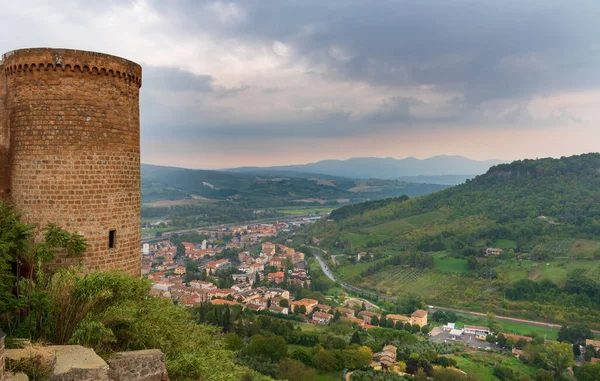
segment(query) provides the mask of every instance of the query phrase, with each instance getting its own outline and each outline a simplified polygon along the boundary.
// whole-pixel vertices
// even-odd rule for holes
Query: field
[[[535,369],[524,364],[515,358],[506,355],[495,353],[473,351],[468,354],[458,356],[454,355],[449,357],[457,361],[458,367],[465,372],[482,380],[499,380],[493,374],[493,366],[498,363],[505,365],[518,372],[522,375],[526,375],[531,377],[535,375]]]
[[[503,274],[511,283],[523,279],[539,280],[548,279],[559,285],[565,282],[568,277],[577,274],[583,274],[593,277],[598,276],[600,272],[598,268],[599,261],[559,259],[559,260],[539,263],[527,260],[520,261],[514,260],[510,260],[498,268],[499,273]]]
[[[568,251],[569,256],[578,258],[591,257],[600,250],[600,241],[594,240],[577,239],[571,246]]]
[[[502,321],[498,321],[503,333],[508,333],[533,337],[531,336],[538,335],[550,340],[556,340],[558,332],[557,330],[549,327],[541,327],[513,322]],[[456,323],[459,328],[465,325],[472,325],[487,326],[487,319],[483,317],[478,317],[458,315],[458,320]]]
[[[336,267],[335,270],[336,275],[343,279],[348,279],[360,276],[360,274],[371,266],[379,261],[371,261],[369,262],[360,262],[356,264],[344,264]]]
[[[495,243],[494,247],[506,250],[512,249],[516,249],[517,245],[516,241],[504,239],[498,239]]]
[[[591,279],[597,281],[595,282],[600,282],[600,261],[596,262],[595,266],[591,266],[585,275]]]
[[[306,208],[296,207],[291,207],[287,208],[281,208],[277,209],[277,212],[287,215],[297,215],[314,214],[318,214],[329,213],[335,208],[327,207],[310,207]]]
[[[363,280],[362,286],[378,291],[383,294],[387,294],[391,296],[397,296],[405,294],[414,294],[419,295],[429,301],[449,298],[452,294],[457,295],[461,295],[467,286],[466,281],[462,276],[434,270],[421,270],[410,268],[406,268],[399,266],[393,266],[383,271],[365,278]]]
[[[387,234],[395,234],[410,230],[424,225],[431,222],[442,220],[446,217],[440,210],[426,213],[388,222],[378,225],[373,226],[367,229],[370,233]]]
[[[434,269],[439,271],[453,273],[463,273],[467,271],[467,262],[465,259],[461,259],[449,257],[446,257],[447,253],[444,252],[434,255]]]

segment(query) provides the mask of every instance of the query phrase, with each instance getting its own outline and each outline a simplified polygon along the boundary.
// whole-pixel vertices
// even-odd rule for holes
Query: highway
[[[562,325],[552,324],[545,322],[528,320],[496,315],[496,320],[517,323],[530,325],[538,327],[549,328],[556,330],[560,329]],[[391,302],[396,302],[396,298],[381,296],[371,292],[363,290],[345,282],[340,282],[343,288],[350,290],[360,295],[379,299]],[[430,305],[427,308],[429,312],[435,312],[436,310],[445,311],[451,311],[462,315],[476,317],[486,317],[487,315],[483,313],[474,312],[463,310]],[[335,275],[327,265],[321,255],[321,249],[311,246],[309,247],[313,250],[313,254],[317,259],[325,275],[333,281],[336,281]],[[595,335],[600,335],[600,331],[592,330]]]

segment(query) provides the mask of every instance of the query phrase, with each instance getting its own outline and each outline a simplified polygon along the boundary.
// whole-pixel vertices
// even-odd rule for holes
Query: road
[[[495,318],[500,321],[512,322],[545,328],[550,328],[556,330],[560,329],[562,325],[553,324],[537,321],[528,320],[496,315]],[[396,298],[381,296],[371,292],[363,290],[345,282],[340,282],[343,288],[353,291],[363,296],[372,297],[392,302],[396,302]],[[473,312],[464,310],[435,306],[428,306],[428,311],[433,312],[437,310],[446,311],[451,311],[463,315],[475,317],[486,317],[487,315],[483,313]],[[336,282],[336,278],[321,256],[321,249],[310,246],[322,269],[326,276]],[[595,335],[600,335],[600,331],[592,330]]]

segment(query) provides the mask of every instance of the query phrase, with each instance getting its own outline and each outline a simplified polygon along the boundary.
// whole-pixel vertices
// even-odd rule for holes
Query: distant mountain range
[[[352,158],[345,160],[325,160],[310,164],[265,167],[245,167],[225,169],[223,171],[269,175],[283,175],[292,176],[294,172],[299,173],[306,173],[336,176],[359,179],[368,179],[372,178],[422,183],[433,183],[451,185],[463,183],[467,179],[486,172],[492,166],[503,163],[499,160],[493,160],[479,161],[460,156],[449,156],[443,155],[422,159],[411,157],[403,159],[366,157]]]

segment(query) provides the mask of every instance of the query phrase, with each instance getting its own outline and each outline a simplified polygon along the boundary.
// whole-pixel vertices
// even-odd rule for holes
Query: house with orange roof
[[[198,289],[203,289],[208,290],[215,289],[218,287],[217,286],[209,282],[197,280],[193,280],[189,282],[190,287]]]
[[[523,341],[529,342],[533,340],[531,337],[513,334],[505,333],[503,333],[503,336],[507,339],[511,339],[516,343],[520,340],[525,340]]]
[[[255,263],[248,265],[246,269],[248,275],[249,274],[255,274],[259,272],[264,271],[264,264],[258,263]]]
[[[314,313],[313,314],[311,323],[312,322],[316,324],[328,324],[334,316],[328,313],[318,311]]]
[[[165,274],[162,272],[155,272],[149,274],[148,277],[151,281],[158,281],[165,278]]]
[[[600,340],[598,340],[586,339],[586,347],[591,345],[592,346],[597,350],[600,350]]]
[[[206,290],[206,291],[211,297],[222,298],[224,298],[230,295],[232,296],[235,294],[234,290],[230,289],[222,289],[216,288],[218,289]]]
[[[318,301],[313,299],[304,298],[297,301],[294,301],[290,303],[290,307],[293,313],[297,311],[295,310],[301,306],[303,306],[306,308],[306,312],[307,314],[311,313],[314,308],[318,303]]]
[[[328,305],[322,304],[318,304],[315,306],[315,310],[317,308],[322,312],[327,312],[331,311],[332,307]]]
[[[419,309],[412,313],[411,318],[411,324],[414,325],[416,324],[420,327],[426,326],[428,323],[427,319],[428,315],[428,312],[424,310],[420,309]]]
[[[227,267],[229,264],[229,260],[227,259],[218,259],[220,260],[212,261],[208,262],[206,266],[206,274],[208,275],[213,274],[219,269]]]
[[[286,316],[289,312],[288,307],[282,307],[278,305],[274,304],[272,304],[269,308],[270,311],[273,312],[277,313],[286,314]]]
[[[281,272],[269,273],[268,274],[267,278],[269,282],[273,282],[277,284],[278,284],[283,282],[285,278],[285,273],[280,271]]]
[[[201,304],[201,297],[197,295],[184,295],[184,296],[180,298],[178,304],[181,305],[189,307],[199,307]]]
[[[340,316],[345,316],[353,319],[355,316],[355,311],[351,309],[342,307],[337,307],[333,310],[336,312],[338,312],[342,315]]]
[[[238,305],[242,305],[242,304],[237,302],[224,299],[215,299],[210,301],[210,303],[213,305],[227,305],[231,306]]]
[[[276,246],[272,243],[270,242],[266,242],[262,244],[261,251],[263,253],[271,256],[275,254],[276,250]]]
[[[381,314],[370,311],[361,311],[358,313],[358,317],[363,319],[365,323],[366,323],[370,324],[373,317],[375,317],[378,319],[382,318],[381,317]]]
[[[387,315],[386,315],[385,319],[391,319],[394,323],[395,324],[399,322],[401,322],[404,324],[409,323],[413,324],[411,323],[411,319],[403,315],[393,314],[389,314]]]

